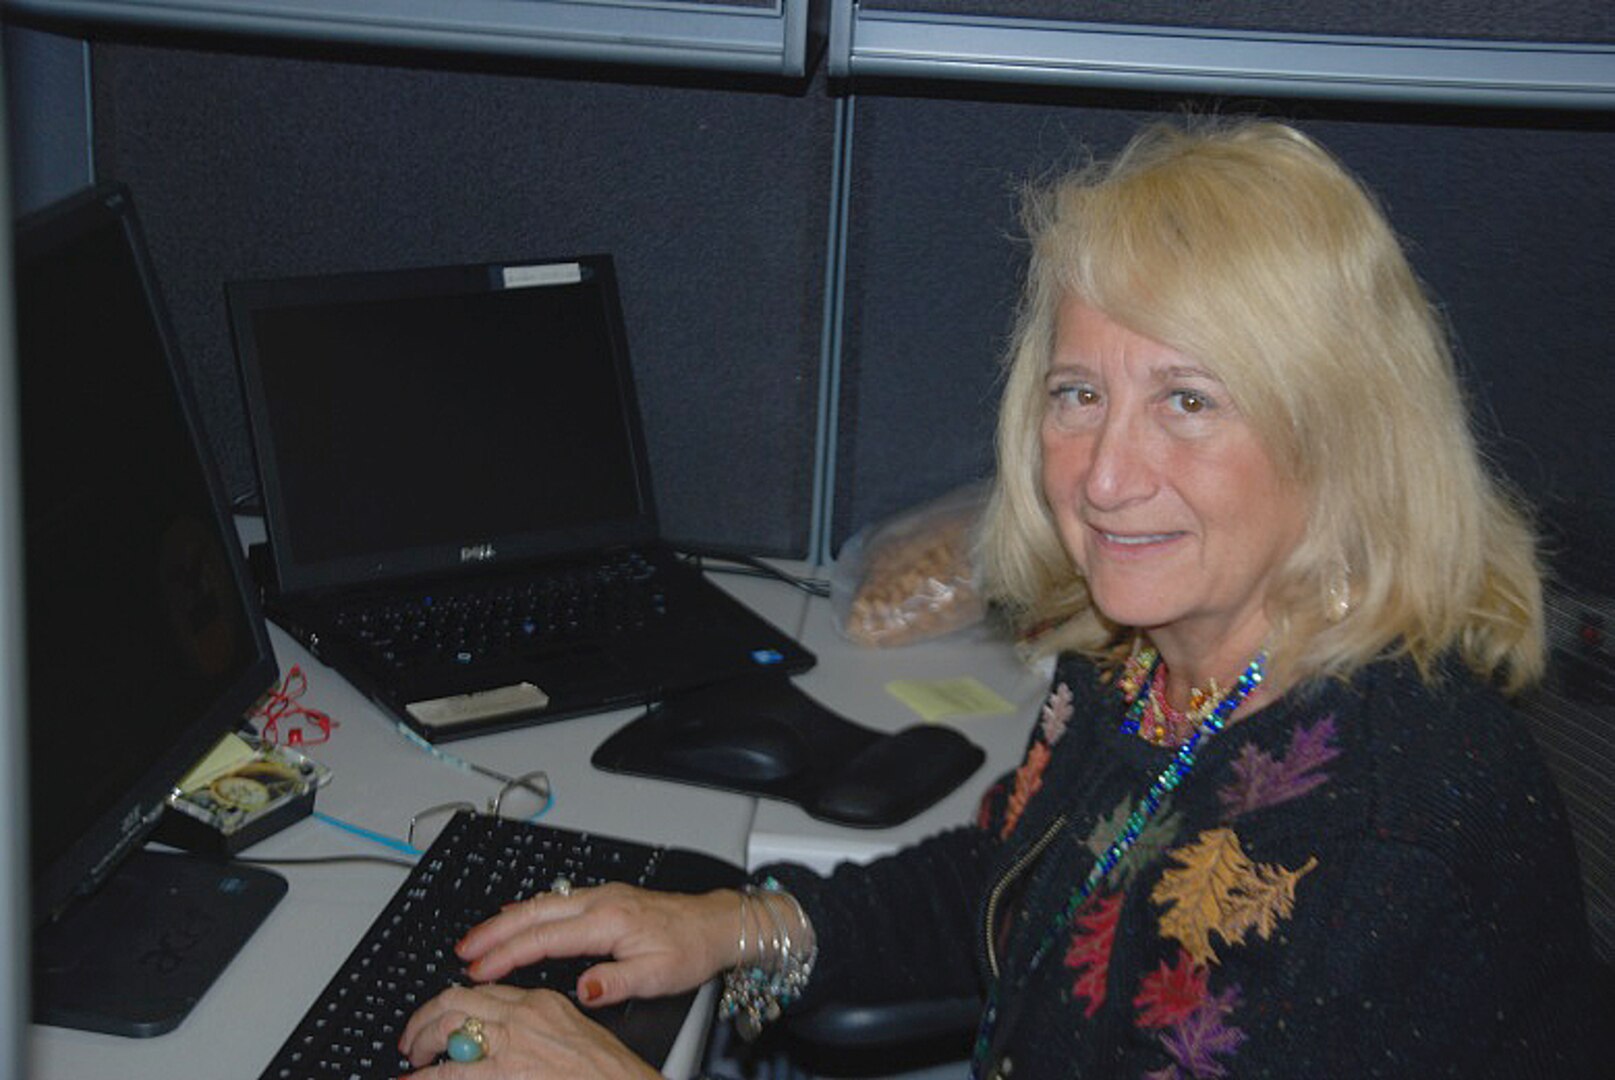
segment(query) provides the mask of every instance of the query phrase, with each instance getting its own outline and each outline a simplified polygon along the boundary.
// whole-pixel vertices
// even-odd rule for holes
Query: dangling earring
[[[1325,612],[1330,621],[1337,623],[1344,620],[1350,612],[1352,607],[1349,564],[1343,554],[1336,556],[1325,580]]]

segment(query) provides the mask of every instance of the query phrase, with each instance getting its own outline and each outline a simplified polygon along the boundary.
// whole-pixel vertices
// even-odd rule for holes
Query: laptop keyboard
[[[390,1080],[411,1070],[396,1048],[405,1023],[417,1007],[453,983],[469,984],[452,946],[465,932],[509,903],[549,889],[558,877],[580,887],[616,880],[670,891],[699,892],[740,883],[740,869],[705,855],[478,814],[459,813],[426,852],[263,1073],[262,1080],[325,1078]],[[692,993],[586,1011],[652,1065],[661,1068],[695,998]],[[578,977],[592,960],[544,961],[511,973],[502,982],[527,988],[548,987],[570,995]]]
[[[559,567],[541,577],[493,578],[415,594],[379,598],[352,606],[335,616],[335,625],[348,643],[397,671],[442,665],[472,666],[538,654],[574,643],[644,630],[667,617],[668,599],[656,565],[638,552],[629,551]]]

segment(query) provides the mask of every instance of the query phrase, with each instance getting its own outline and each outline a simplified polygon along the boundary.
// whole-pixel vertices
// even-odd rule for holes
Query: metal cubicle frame
[[[810,73],[823,43],[825,16],[822,0],[449,0],[5,0],[4,7],[20,15],[64,23],[254,35],[328,42],[511,55],[567,62],[627,64],[800,77]]]
[[[865,7],[856,0],[831,0],[826,64],[831,77],[962,80],[1038,85],[1088,86],[1156,92],[1294,96],[1526,108],[1615,109],[1615,44],[1357,35],[1171,27]]]

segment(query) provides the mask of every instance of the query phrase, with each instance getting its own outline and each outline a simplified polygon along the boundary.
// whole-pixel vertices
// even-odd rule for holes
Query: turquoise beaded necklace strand
[[[1073,889],[1064,907],[1045,933],[1031,959],[1029,970],[1037,969],[1053,942],[1068,928],[1094,889],[1115,867],[1140,836],[1166,796],[1179,786],[1192,770],[1202,743],[1223,730],[1229,717],[1259,687],[1265,676],[1266,652],[1258,652],[1230,690],[1218,702],[1153,781],[1140,804],[1135,808],[1112,843],[1096,860],[1085,879]],[[973,1053],[971,1080],[978,1080],[997,1017],[997,982],[991,987]],[[1123,732],[1135,732],[1152,684],[1161,667],[1158,659],[1120,724]]]

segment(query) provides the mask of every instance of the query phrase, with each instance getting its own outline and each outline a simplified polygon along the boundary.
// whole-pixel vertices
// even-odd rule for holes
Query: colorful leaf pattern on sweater
[[[1177,841],[1181,830],[1182,816],[1171,808],[1171,798],[1165,797],[1155,813],[1150,817],[1138,837],[1112,870],[1105,880],[1114,887],[1127,888],[1139,870],[1155,863],[1163,852]],[[1084,844],[1097,857],[1101,857],[1124,828],[1134,809],[1134,801],[1128,796],[1108,816],[1099,820]]]
[[[1052,748],[1063,736],[1073,712],[1073,695],[1067,684],[1061,682],[1049,696],[1041,711],[1037,737],[1033,739],[1024,760],[1016,771],[1004,815],[1000,838],[1007,839],[1014,830],[1029,801],[1041,789],[1043,773],[1052,755]]]
[[[1292,913],[1296,882],[1318,865],[1315,857],[1293,872],[1281,866],[1254,863],[1243,850],[1238,837],[1230,828],[1203,831],[1195,842],[1168,853],[1178,867],[1166,870],[1150,895],[1153,902],[1165,908],[1160,918],[1161,934],[1177,940],[1197,963],[1212,964],[1219,959],[1209,937],[1214,932],[1228,945],[1241,944],[1253,928],[1264,939],[1270,937],[1279,920]]]
[[[1317,771],[1341,752],[1334,744],[1335,720],[1331,713],[1310,726],[1299,725],[1292,731],[1288,748],[1282,758],[1275,760],[1272,755],[1247,742],[1231,767],[1236,779],[1219,790],[1219,797],[1230,819],[1304,795],[1326,781],[1327,775]]]
[[[1063,736],[1073,714],[1074,700],[1072,692],[1067,684],[1061,683],[1050,696],[1041,712],[1039,728],[1044,741],[1051,748],[1058,743]]]
[[[1240,1004],[1240,991],[1238,985],[1232,985],[1219,993],[1211,996],[1198,1008],[1162,1033],[1162,1043],[1180,1070],[1196,1080],[1209,1080],[1229,1075],[1227,1066],[1218,1059],[1234,1054],[1247,1037],[1243,1030],[1225,1022]]]
[[[1043,773],[1051,756],[1050,748],[1042,741],[1034,741],[1028,751],[1025,759],[1015,774],[1013,785],[1006,808],[1001,837],[1006,838],[1012,833],[1028,803],[1041,787]]]
[[[1137,1027],[1155,1031],[1173,1063],[1145,1080],[1212,1080],[1229,1075],[1228,1061],[1247,1037],[1230,1019],[1241,1001],[1237,983],[1212,991],[1219,951],[1244,945],[1249,939],[1271,940],[1282,921],[1292,916],[1298,882],[1319,864],[1314,856],[1295,869],[1252,861],[1232,827],[1201,831],[1193,841],[1165,853],[1170,864],[1150,894],[1158,907],[1160,934],[1179,943],[1178,957],[1142,979],[1134,1003]],[[1328,781],[1327,765],[1341,754],[1333,714],[1294,727],[1283,753],[1277,757],[1248,741],[1230,765],[1231,780],[1216,791],[1228,823],[1255,811],[1303,797]]]
[[[1108,895],[1092,897],[1075,919],[1075,926],[1064,962],[1066,966],[1080,972],[1072,990],[1075,996],[1086,998],[1088,1002],[1084,1012],[1090,1018],[1105,1001],[1110,958],[1117,926],[1125,894],[1119,892]]]
[[[1156,971],[1143,978],[1133,1004],[1139,1011],[1137,1026],[1145,1028],[1161,1028],[1173,1026],[1183,1022],[1207,1002],[1209,969],[1194,962],[1187,952],[1180,948],[1174,963],[1162,962]]]
[[[1137,1028],[1154,1032],[1171,1063],[1141,1080],[1215,1080],[1230,1075],[1231,1061],[1248,1036],[1232,1019],[1243,998],[1239,984],[1215,986],[1220,953],[1257,940],[1271,940],[1284,920],[1292,917],[1298,883],[1319,864],[1314,856],[1295,869],[1252,860],[1230,826],[1201,831],[1193,840],[1179,845],[1183,818],[1166,799],[1120,861],[1074,918],[1063,964],[1075,974],[1071,997],[1091,1019],[1107,1000],[1109,976],[1122,910],[1138,874],[1165,859],[1169,864],[1148,896],[1159,910],[1159,933],[1179,946],[1175,956],[1141,979],[1131,1002]],[[1307,795],[1330,779],[1326,766],[1340,755],[1335,717],[1327,714],[1309,725],[1297,724],[1279,757],[1247,741],[1229,767],[1230,778],[1216,792],[1227,821]],[[1001,837],[1008,838],[1041,786],[1055,746],[1061,741],[1073,716],[1073,694],[1061,682],[1043,704],[1035,736],[1011,782],[1002,818]],[[1098,858],[1121,832],[1136,806],[1127,796],[1107,815],[1095,822],[1083,844]]]

